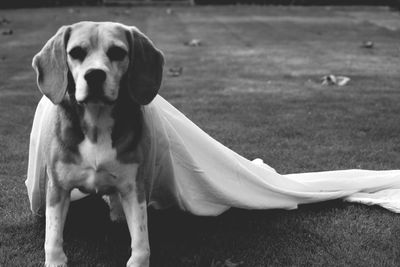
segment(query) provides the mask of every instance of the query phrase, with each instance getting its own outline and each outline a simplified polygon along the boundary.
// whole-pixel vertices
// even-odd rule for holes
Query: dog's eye
[[[83,61],[83,60],[86,56],[86,51],[81,47],[75,47],[69,51],[69,55],[74,59],[78,60]]]
[[[124,59],[127,54],[127,51],[122,48],[114,46],[115,47],[112,47],[108,50],[107,55],[110,59],[112,61],[120,61]]]

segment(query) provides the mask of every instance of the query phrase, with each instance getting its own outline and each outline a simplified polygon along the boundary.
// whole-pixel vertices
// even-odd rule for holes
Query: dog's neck
[[[80,117],[80,123],[83,134],[93,143],[97,142],[99,137],[102,137],[111,135],[114,124],[114,118],[112,118],[112,111],[114,107],[110,105],[104,105],[100,104],[88,103],[83,106],[83,116]]]
[[[86,138],[95,144],[99,138],[111,138],[113,148],[117,149],[117,157],[123,162],[130,162],[134,160],[131,152],[135,150],[141,138],[143,118],[142,117],[141,106],[133,101],[128,94],[128,92],[120,91],[121,95],[113,105],[88,104],[82,105],[77,104],[75,99],[72,94],[67,94],[65,98],[59,106],[60,110],[59,114],[63,117],[58,120],[57,131],[58,138],[65,148],[74,153],[79,155],[78,145]]]

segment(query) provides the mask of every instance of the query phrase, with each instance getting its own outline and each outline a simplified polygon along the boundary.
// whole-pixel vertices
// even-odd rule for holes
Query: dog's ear
[[[39,53],[35,55],[32,62],[32,66],[37,74],[37,83],[40,90],[47,97],[55,104],[57,104],[61,102],[66,92],[68,84],[68,71],[66,47],[70,34],[71,28],[67,26],[62,26],[57,32],[44,46]]]
[[[157,49],[149,38],[142,33],[135,27],[129,27],[127,33],[127,37],[129,45],[129,67],[127,73],[129,95],[138,103],[142,105],[145,105],[151,102],[157,94],[160,88],[162,80],[164,61],[164,57],[161,51]]]

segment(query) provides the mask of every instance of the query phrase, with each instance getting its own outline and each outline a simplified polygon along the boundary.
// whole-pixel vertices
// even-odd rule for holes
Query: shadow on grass
[[[292,212],[281,210],[255,211],[232,209],[217,217],[204,217],[196,216],[177,210],[156,210],[149,208],[149,230],[151,249],[151,266],[211,266],[212,262],[230,259],[234,262],[238,262],[244,259],[248,263],[252,261],[247,258],[255,256],[247,250],[258,250],[257,257],[265,262],[265,258],[274,259],[275,263],[286,265],[293,265],[292,261],[281,252],[288,248],[288,241],[294,245],[310,238],[311,232],[299,225],[295,225],[292,220],[301,214],[297,211]],[[125,222],[113,223],[109,220],[107,206],[99,197],[89,197],[83,201],[72,203],[65,230],[65,247],[68,255],[73,255],[69,263],[78,265],[84,261],[96,258],[100,262],[117,266],[124,266],[130,254],[130,236]],[[307,213],[317,213],[322,210],[344,207],[343,202],[338,200],[303,206],[300,208]],[[317,235],[312,237],[315,243],[324,243]]]
[[[345,252],[341,246],[341,233],[337,231],[343,227],[351,227],[352,214],[369,217],[372,213],[382,214],[382,208],[371,208],[345,203],[340,200],[335,200],[309,205],[304,205],[293,211],[277,210],[255,211],[232,209],[217,217],[201,217],[175,210],[160,210],[149,209],[149,228],[151,251],[151,266],[191,266],[195,267],[212,266],[212,262],[223,262],[227,259],[237,262],[243,261],[246,266],[264,266],[269,265],[292,266],[300,263],[314,265],[330,262],[344,264],[355,261],[352,255],[354,251]],[[125,266],[130,254],[130,236],[125,222],[110,222],[107,204],[99,197],[89,197],[80,201],[71,203],[64,234],[64,248],[69,260],[69,266]],[[32,260],[31,265],[43,265],[44,255],[43,245],[45,224],[43,218],[32,223],[9,226],[5,231],[7,240],[13,240],[13,244],[4,253],[8,259],[7,263],[13,263],[12,258],[20,254]],[[376,236],[367,236],[365,231],[363,242],[377,242]],[[319,254],[323,261],[318,263],[311,254]],[[392,215],[388,212],[382,216],[386,217],[390,219]],[[339,224],[337,228],[331,225],[336,220]],[[349,235],[346,231],[353,231],[347,228],[344,234]],[[41,255],[38,259],[38,250]]]

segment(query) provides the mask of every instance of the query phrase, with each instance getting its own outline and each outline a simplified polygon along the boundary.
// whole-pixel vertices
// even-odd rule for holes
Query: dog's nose
[[[85,79],[90,87],[95,86],[102,85],[104,82],[106,78],[106,74],[103,70],[99,69],[89,69],[84,76]]]

